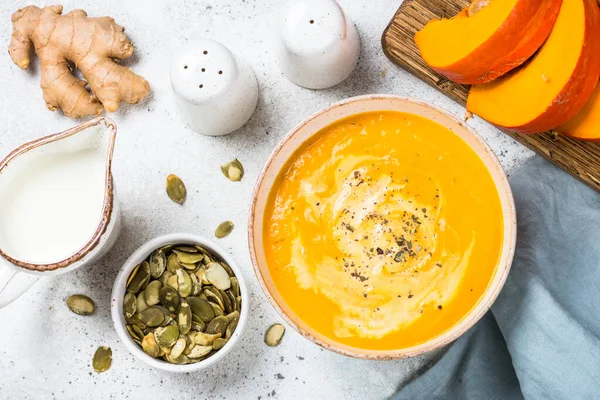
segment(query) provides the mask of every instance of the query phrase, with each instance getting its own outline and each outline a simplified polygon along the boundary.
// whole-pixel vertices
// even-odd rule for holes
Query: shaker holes
[[[202,83],[201,85],[200,83],[199,88],[202,89],[204,85]]]
[[[207,70],[204,68],[202,68],[201,71],[204,72]]]
[[[316,22],[314,20],[310,20],[310,24],[314,24]]]
[[[203,52],[204,55],[207,55],[208,53],[207,49],[206,51],[205,49]]]
[[[223,74],[223,71],[220,71],[218,72],[220,76],[221,75]]]
[[[188,66],[186,65],[185,64],[184,69],[188,69]]]

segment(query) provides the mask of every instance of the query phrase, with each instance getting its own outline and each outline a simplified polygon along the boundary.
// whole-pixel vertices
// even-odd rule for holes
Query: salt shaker
[[[178,106],[187,125],[196,132],[206,135],[215,136],[225,135],[242,127],[250,118],[255,111],[258,99],[258,84],[254,73],[249,65],[230,51],[226,46],[214,40],[203,39],[178,51],[174,56],[171,63],[170,75],[172,87],[175,93]]]
[[[348,77],[354,69],[358,61],[360,50],[360,41],[358,33],[353,23],[347,19],[342,9],[335,0],[292,0],[285,5],[281,17],[279,29],[279,64],[285,76],[294,83],[300,86],[312,89],[322,89],[334,86],[340,83]]]

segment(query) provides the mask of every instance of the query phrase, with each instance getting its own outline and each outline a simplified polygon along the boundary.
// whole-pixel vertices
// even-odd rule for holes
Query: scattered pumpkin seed
[[[239,283],[229,265],[199,245],[183,245],[171,244],[154,250],[149,256],[132,271],[127,281],[127,292],[123,300],[123,313],[127,322],[126,329],[133,341],[141,347],[149,356],[175,364],[195,363],[210,357],[222,348],[233,335],[240,317],[241,303]]]
[[[278,346],[283,338],[285,331],[285,327],[281,324],[273,324],[267,331],[265,337],[265,343],[269,346]]]
[[[221,165],[221,170],[225,177],[231,181],[239,181],[243,178],[244,172],[244,168],[240,162],[237,158],[232,161],[225,164]]]
[[[166,190],[168,195],[170,199],[179,204],[183,204],[185,200],[187,192],[185,185],[181,179],[177,175],[171,174],[167,177],[166,184]]]
[[[74,313],[81,315],[90,315],[94,313],[95,309],[95,304],[93,300],[87,296],[78,294],[67,297],[66,301],[67,307]]]
[[[225,221],[220,224],[217,228],[215,232],[215,236],[220,239],[225,237],[229,235],[232,231],[234,227],[234,226],[233,222],[229,221]]]
[[[101,373],[106,371],[110,368],[112,361],[112,351],[110,347],[100,346],[96,351],[93,357],[92,365],[95,372]]]

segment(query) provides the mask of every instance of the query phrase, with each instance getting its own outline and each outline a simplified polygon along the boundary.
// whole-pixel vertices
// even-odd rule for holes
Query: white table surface
[[[129,65],[151,83],[153,98],[141,105],[123,108],[112,116],[119,128],[113,172],[122,209],[124,226],[118,243],[104,260],[67,275],[41,280],[29,292],[0,312],[0,399],[272,399],[379,399],[388,397],[429,358],[382,362],[355,360],[320,349],[289,328],[280,347],[268,348],[262,340],[266,328],[281,319],[262,293],[252,270],[247,247],[246,224],[252,187],[267,156],[286,133],[308,115],[342,98],[371,93],[392,93],[424,99],[462,117],[464,109],[393,64],[382,53],[379,37],[401,2],[397,0],[339,0],[349,17],[355,21],[363,44],[358,67],[349,80],[332,89],[315,92],[294,86],[279,73],[273,50],[277,12],[281,0],[103,0],[61,0],[66,11],[82,7],[92,16],[112,15],[124,27],[136,46],[135,58]],[[156,371],[134,359],[119,341],[110,319],[109,298],[114,278],[122,263],[139,245],[160,234],[181,231],[210,236],[221,221],[230,219],[237,225],[232,234],[220,242],[241,265],[251,293],[251,316],[239,348],[209,371],[179,375]],[[217,38],[247,59],[256,72],[261,91],[258,109],[250,123],[237,133],[221,138],[202,137],[184,126],[175,108],[168,76],[170,54],[178,46],[199,37]],[[23,142],[70,127],[75,122],[46,109],[39,86],[39,66],[26,73],[12,64],[7,52],[11,32],[10,15],[28,2],[20,0],[3,0],[0,8],[0,71],[2,82],[0,93],[0,158]],[[476,118],[469,122],[486,138],[509,172],[533,154],[502,133]],[[164,190],[165,177],[171,173],[179,174],[188,186],[188,199],[182,208],[168,200]],[[97,301],[97,313],[89,317],[74,316],[65,305],[65,298],[74,293],[85,293]],[[113,348],[113,368],[100,375],[91,369],[92,354],[100,344]],[[236,156],[247,170],[242,183],[228,182],[222,175],[218,166]]]

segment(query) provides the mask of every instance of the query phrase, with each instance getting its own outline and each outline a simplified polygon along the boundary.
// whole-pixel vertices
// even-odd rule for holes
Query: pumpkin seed
[[[124,314],[126,318],[131,318],[137,311],[137,300],[135,295],[131,293],[127,293],[124,298],[123,303],[123,308]]]
[[[167,261],[166,257],[162,249],[158,249],[153,252],[150,256],[148,262],[149,263],[151,276],[156,279],[160,277],[164,271],[166,267]]]
[[[161,325],[164,321],[164,317],[163,312],[159,309],[155,307],[150,307],[138,314],[139,319],[146,325],[150,327],[157,327]]]
[[[153,307],[159,310],[163,313],[164,321],[161,326],[165,326],[171,322],[173,317],[172,316],[170,310],[169,310],[165,307],[161,305],[157,305]]]
[[[221,290],[228,290],[231,286],[230,276],[229,275],[222,265],[213,262],[207,266],[207,269],[205,273],[206,280],[217,288]]]
[[[135,276],[132,277],[127,287],[128,292],[136,294],[140,291],[145,288],[151,278],[149,265],[147,261],[143,261],[140,265],[136,270]]]
[[[204,332],[206,329],[206,324],[201,320],[197,320],[199,321],[192,321],[191,326],[191,330],[198,332]]]
[[[84,295],[76,294],[71,296],[67,298],[66,303],[68,308],[74,313],[81,315],[90,315],[94,313],[95,309],[95,304],[92,299]]]
[[[239,319],[240,314],[238,311],[234,311],[227,315],[226,316],[228,323],[230,323],[235,319]]]
[[[140,312],[147,308],[148,308],[148,306],[145,301],[144,296],[144,292],[142,292],[137,296],[136,301],[136,312]]]
[[[195,345],[191,350],[189,354],[188,355],[189,358],[199,358],[204,356],[210,353],[213,349],[212,345],[207,346],[199,345]]]
[[[223,238],[227,237],[232,231],[234,227],[234,226],[233,222],[229,221],[225,221],[220,224],[217,228],[215,232],[215,236],[220,239]]]
[[[132,338],[133,339],[140,339],[139,335],[133,329],[133,325],[126,325],[126,329]],[[142,336],[143,338],[143,335]]]
[[[232,161],[225,164],[221,165],[221,170],[225,177],[231,181],[235,181],[235,182],[239,181],[243,178],[244,172],[243,166],[237,158]]]
[[[193,271],[196,270],[197,266],[196,264],[180,263],[182,267],[186,269],[187,270]]]
[[[156,280],[149,283],[144,291],[144,300],[148,306],[154,306],[160,302],[159,295],[162,285],[160,281]]]
[[[92,365],[95,372],[101,373],[106,371],[110,368],[112,361],[112,351],[110,347],[100,346],[96,351],[93,357]]]
[[[196,296],[200,294],[202,290],[202,285],[196,274],[192,273],[189,274],[192,284],[192,290],[191,294],[192,296]]]
[[[191,253],[197,253],[200,251],[196,245],[176,245],[174,249],[182,252]]]
[[[208,302],[212,309],[215,316],[224,316],[225,314],[222,308],[218,305],[217,304],[210,301]]]
[[[129,286],[132,280],[136,275],[141,265],[142,264],[137,264],[139,265],[136,265],[130,274],[128,278],[126,283],[126,287],[130,287]]]
[[[228,323],[225,334],[225,338],[227,339],[231,338],[237,327],[239,319],[239,317],[235,317],[233,320]]]
[[[139,312],[138,314],[134,314],[131,318],[126,319],[129,324],[137,326],[142,329],[146,329],[146,325],[139,319]]]
[[[178,279],[176,275],[174,275],[170,277],[169,278],[167,281],[167,285],[175,289],[176,290],[178,290]]]
[[[204,295],[208,298],[208,300],[213,302],[214,303],[218,304],[221,309],[224,309],[224,305],[222,297],[220,293],[214,288],[209,287],[203,291]]]
[[[220,334],[221,336],[225,333],[228,323],[227,317],[223,316],[218,316],[220,317],[215,317],[208,325],[206,331],[206,333],[211,334]]]
[[[177,358],[181,355],[186,348],[187,347],[187,343],[185,339],[183,338],[179,338],[175,343],[171,349],[170,357]]]
[[[220,261],[219,264],[226,270],[230,277],[234,277],[235,275],[233,271],[229,265],[227,263]]]
[[[217,338],[213,343],[213,347],[212,345],[213,350],[220,350],[228,341],[228,339],[222,338]]]
[[[173,250],[174,254],[176,254],[177,260],[181,263],[190,264],[194,264],[199,262],[203,260],[204,256],[203,254],[199,253],[190,253],[177,250]]]
[[[173,253],[168,258],[167,263],[167,267],[168,271],[172,274],[176,274],[175,273],[176,270],[181,268],[181,266],[178,260],[177,255]]]
[[[143,340],[142,339],[145,335],[145,334],[142,329],[135,325],[131,325],[132,329],[137,336],[138,336],[139,340]]]
[[[169,348],[169,349],[175,344],[179,337],[179,328],[175,325],[170,325],[163,327],[159,327],[154,330],[154,335],[157,342],[159,346]]]
[[[230,279],[231,285],[231,289],[233,293],[235,296],[239,296],[240,294],[240,288],[238,279],[235,277],[231,277]]]
[[[197,315],[203,322],[208,323],[215,317],[214,311],[208,302],[198,297],[191,297],[191,296],[186,299],[188,303],[191,308],[193,314]]]
[[[166,184],[166,190],[168,195],[170,199],[179,204],[183,204],[185,200],[187,192],[185,185],[181,179],[177,175],[171,174],[167,177]]]
[[[223,305],[224,305],[223,309],[226,314],[228,314],[234,311],[235,309],[235,301],[232,301],[232,300],[226,292],[216,289],[219,293],[220,294],[223,301]]]
[[[181,354],[177,357],[173,357],[169,354],[165,356],[165,357],[167,361],[173,364],[181,365],[184,364],[188,364],[190,361],[188,357],[182,354]]]
[[[147,354],[154,358],[158,357],[160,353],[160,348],[158,344],[154,335],[154,334],[150,333],[143,337],[141,344],[142,348],[146,354]]]
[[[192,314],[191,309],[188,303],[182,300],[181,304],[180,304],[178,313],[177,318],[178,325],[180,333],[186,334],[190,331],[192,322]]]
[[[178,288],[177,287],[178,292],[181,297],[187,297],[191,295],[192,289],[192,282],[188,272],[183,269],[178,269],[176,272]]]
[[[168,270],[166,270],[161,276],[159,280],[161,282],[163,287],[168,286],[168,284],[167,282],[170,277],[174,275],[175,274]]]
[[[281,324],[273,324],[267,331],[265,335],[265,343],[269,346],[278,346],[283,338],[285,331],[285,327]]]
[[[176,311],[180,303],[180,298],[178,292],[173,288],[169,286],[161,287],[159,294],[160,303],[168,309],[169,311],[174,312]]]
[[[215,339],[219,338],[222,336],[219,334],[211,334],[199,332],[197,332],[194,339],[196,344],[203,346],[212,346],[213,343]]]
[[[238,296],[236,299],[236,310],[240,312],[241,312],[241,304],[242,300],[241,296]]]

